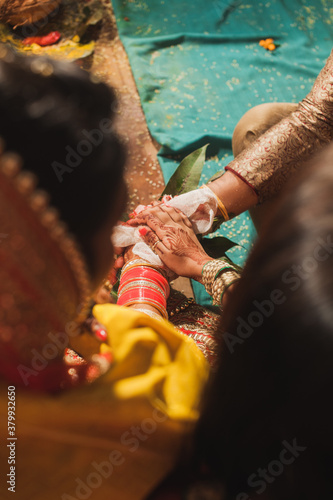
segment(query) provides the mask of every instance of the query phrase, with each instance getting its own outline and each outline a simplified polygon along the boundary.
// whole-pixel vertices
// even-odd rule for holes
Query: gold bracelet
[[[214,280],[218,277],[221,272],[228,270],[234,271],[234,266],[227,260],[221,260],[215,259],[217,260],[212,260],[207,262],[203,267],[202,272],[202,281],[208,293],[212,296],[212,287],[214,283]]]
[[[206,187],[211,191],[216,199],[216,200],[222,216],[223,216],[224,220],[224,221],[228,221],[230,218],[226,208],[222,201],[220,199],[208,185],[204,185],[200,188]]]
[[[130,269],[137,267],[149,267],[154,269],[158,272],[163,276],[164,276],[162,269],[155,265],[148,262],[143,259],[139,258],[135,259],[133,259],[127,262],[122,268],[121,272],[121,276],[122,276],[124,272]]]
[[[203,266],[202,275],[202,282],[204,285],[206,290],[213,299],[213,305],[220,305],[223,294],[225,290],[232,283],[239,279],[240,277],[237,267],[227,260],[213,260],[209,261]]]
[[[212,289],[213,305],[219,305],[222,303],[222,299],[223,295],[229,286],[240,279],[240,276],[237,272],[232,271],[224,273],[220,277],[215,280]]]
[[[141,308],[132,308],[133,310],[142,312],[143,313],[155,319],[161,320],[165,318],[157,313],[154,312],[148,309],[146,309],[143,307]]]
[[[166,319],[168,319],[168,315],[166,309],[158,303],[155,301],[150,300],[149,302],[144,300],[145,299],[134,299],[127,302],[120,307],[130,307],[131,305],[138,304],[142,304],[149,305],[153,307],[160,312],[161,316]]]
[[[239,281],[240,280],[240,276],[236,277],[225,286],[224,290],[223,290],[219,299],[219,302],[222,306],[222,303],[223,297],[228,288]]]

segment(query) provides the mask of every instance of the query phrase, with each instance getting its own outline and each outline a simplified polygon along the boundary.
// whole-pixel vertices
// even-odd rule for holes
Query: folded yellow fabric
[[[18,499],[32,498],[36,500],[76,500],[80,498],[132,500],[143,500],[150,490],[165,476],[175,463],[184,440],[191,435],[199,410],[201,393],[208,376],[208,366],[203,356],[193,341],[177,331],[166,320],[156,320],[140,312],[113,305],[101,305],[94,308],[95,317],[108,329],[108,341],[101,346],[88,335],[73,338],[73,346],[88,357],[96,352],[112,349],[114,362],[109,371],[92,384],[55,395],[38,394],[21,390],[16,390],[16,434],[17,438],[16,485],[16,495]],[[1,399],[0,418],[6,421],[7,398],[7,388],[5,384],[0,384]],[[7,448],[3,445],[0,450],[0,459],[7,464]]]
[[[100,383],[109,385],[108,391],[117,399],[122,400],[141,397],[147,398],[153,406],[162,410],[172,419],[183,420],[196,420],[198,416],[198,408],[202,391],[208,376],[208,364],[193,340],[177,331],[168,321],[155,319],[139,311],[119,306],[109,304],[94,306],[94,315],[98,321],[104,325],[108,333],[108,343],[101,345],[101,352],[106,351],[110,345],[114,358],[114,364],[109,372],[100,379]],[[90,353],[88,336],[81,336],[72,340],[72,347],[87,357]]]

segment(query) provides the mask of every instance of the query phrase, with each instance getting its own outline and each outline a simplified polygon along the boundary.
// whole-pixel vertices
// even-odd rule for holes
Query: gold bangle
[[[129,261],[122,267],[120,279],[125,272],[133,268],[140,267],[148,267],[152,268],[158,272],[163,276],[164,276],[163,272],[162,271],[159,267],[146,261],[142,259],[133,259]]]
[[[158,303],[154,301],[147,301],[138,299],[134,299],[127,302],[120,307],[130,307],[131,305],[138,304],[144,304],[149,305],[153,307],[160,312],[161,316],[166,319],[168,319],[168,314],[165,308]]]
[[[236,283],[240,280],[240,277],[235,277],[232,281],[227,284],[226,285],[224,289],[221,294],[219,301],[222,306],[222,302],[224,295],[228,288]]]
[[[143,307],[141,308],[133,308],[133,310],[142,312],[143,313],[155,319],[161,320],[166,318],[162,318],[164,317],[160,315],[159,314],[152,311],[144,308]]]
[[[222,201],[220,199],[208,185],[204,185],[200,188],[206,187],[211,191],[216,199],[218,206],[222,215],[224,219],[224,221],[228,221],[230,219],[226,208]]]
[[[211,260],[204,264],[202,271],[202,282],[205,287],[207,292],[211,295],[212,293],[212,288],[216,279],[222,274],[230,271],[234,271],[233,265],[226,260],[221,260],[217,259],[215,260]]]

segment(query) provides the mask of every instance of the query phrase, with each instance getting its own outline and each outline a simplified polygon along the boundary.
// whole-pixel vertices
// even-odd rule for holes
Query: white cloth
[[[177,208],[183,212],[191,221],[196,234],[207,234],[211,229],[218,206],[217,200],[215,195],[207,186],[172,198],[169,196],[164,197],[162,201],[170,206]],[[117,225],[112,234],[112,241],[114,246],[125,247],[133,245],[133,253],[138,256],[157,266],[163,265],[160,259],[143,240],[139,232],[139,228],[134,228],[129,226]],[[135,211],[138,214],[147,207],[139,205]]]

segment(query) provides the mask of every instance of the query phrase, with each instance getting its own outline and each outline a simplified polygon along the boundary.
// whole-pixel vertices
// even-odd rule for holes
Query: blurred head
[[[248,498],[289,499],[326,499],[332,497],[333,487],[332,472],[333,458],[333,406],[331,402],[333,382],[333,144],[309,163],[286,190],[274,212],[269,219],[247,263],[238,292],[226,319],[221,361],[198,432],[198,456],[203,457],[215,474],[225,482],[228,498],[243,500]]]
[[[61,219],[66,223],[79,244],[87,262],[93,284],[96,286],[108,270],[113,253],[110,240],[111,229],[118,219],[124,207],[126,197],[123,175],[125,156],[124,148],[113,129],[113,118],[116,107],[116,100],[113,91],[103,83],[96,83],[90,75],[74,65],[37,57],[25,57],[17,55],[0,45],[0,135],[4,140],[7,150],[15,151],[23,158],[25,170],[35,173],[39,182],[38,186],[48,192],[52,205],[58,209]]]

